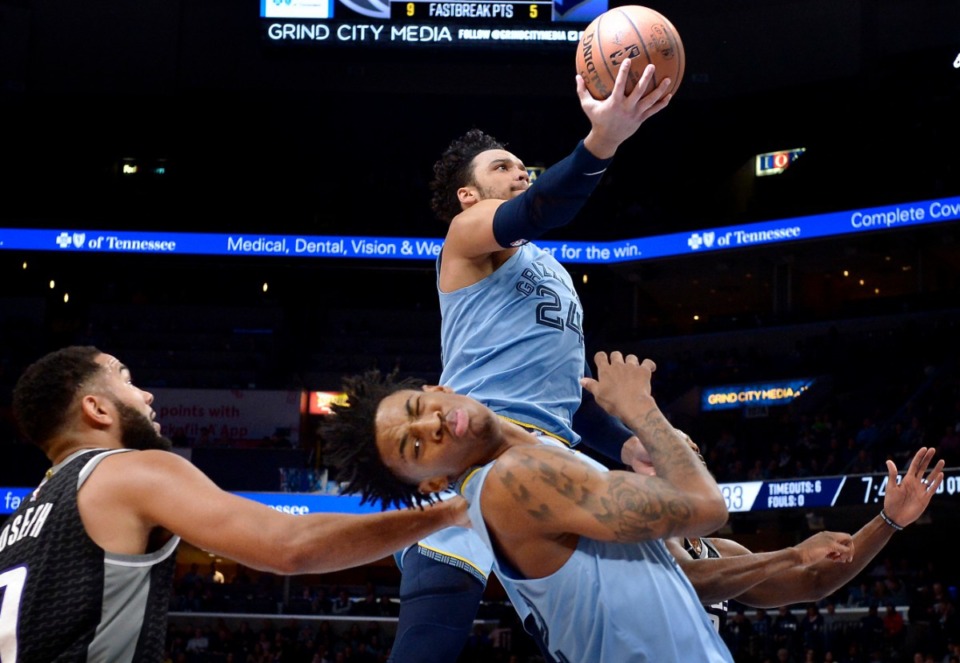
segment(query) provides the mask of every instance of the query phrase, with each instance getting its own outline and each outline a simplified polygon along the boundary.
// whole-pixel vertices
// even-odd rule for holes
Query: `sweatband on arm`
[[[612,158],[600,159],[592,155],[581,140],[572,153],[543,172],[525,193],[502,204],[495,213],[493,223],[494,238],[503,247],[517,246],[541,236],[548,230],[566,225],[576,216],[596,187]]]

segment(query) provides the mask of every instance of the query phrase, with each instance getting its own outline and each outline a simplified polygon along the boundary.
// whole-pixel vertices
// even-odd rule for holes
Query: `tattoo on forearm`
[[[682,499],[664,500],[655,487],[638,484],[636,477],[628,475],[612,477],[605,492],[599,494],[589,489],[586,479],[589,470],[578,461],[571,459],[548,463],[525,456],[517,459],[531,470],[529,474],[556,494],[569,501],[572,507],[585,511],[610,530],[618,541],[635,541],[653,537],[654,523],[660,523],[656,531],[663,531],[663,521],[668,521],[667,530],[688,521],[691,515],[689,507]],[[509,469],[498,477],[520,508],[525,509],[530,516],[542,522],[555,516],[549,505],[538,500],[535,494]]]

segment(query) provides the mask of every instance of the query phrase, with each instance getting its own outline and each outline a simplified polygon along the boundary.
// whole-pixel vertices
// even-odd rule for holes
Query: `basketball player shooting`
[[[628,60],[621,66],[616,83],[617,93],[602,101],[593,97],[578,74],[576,84],[581,106],[590,123],[590,131],[569,156],[549,168],[531,185],[524,163],[494,138],[475,128],[451,143],[434,167],[432,209],[448,227],[437,265],[441,315],[442,383],[491,407],[499,414],[539,433],[575,446],[580,438],[573,420],[581,405],[582,392],[579,381],[587,369],[580,304],[571,276],[558,261],[530,241],[571,222],[592,193],[619,146],[670,102],[668,78],[654,87],[655,67],[641,68],[641,82],[627,89],[635,63]],[[456,659],[469,635],[494,560],[472,529],[447,529],[396,555],[402,571],[400,618],[390,662],[447,663]],[[590,435],[608,446],[600,452],[617,462],[624,442],[633,434],[593,403],[593,425],[613,430]]]

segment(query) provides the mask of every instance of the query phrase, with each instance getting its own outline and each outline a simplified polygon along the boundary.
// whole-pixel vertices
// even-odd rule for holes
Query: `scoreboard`
[[[288,45],[327,47],[390,47],[402,49],[440,47],[455,51],[480,47],[528,51],[532,50],[570,53],[588,23],[611,6],[607,0],[584,0],[578,3],[567,0],[506,2],[499,0],[461,1],[449,0],[261,0],[260,15],[264,41],[277,46]]]
[[[730,513],[794,509],[810,509],[883,504],[889,480],[888,473],[850,475],[742,482],[722,483],[720,487]],[[944,469],[944,479],[933,499],[943,499],[960,500],[960,468]]]
[[[408,0],[403,2],[390,2],[391,11],[390,18],[394,21],[407,21],[445,19],[462,19],[467,20],[482,19],[513,22],[527,21],[542,25],[551,25],[553,2],[459,2],[447,1],[439,2],[427,0]]]

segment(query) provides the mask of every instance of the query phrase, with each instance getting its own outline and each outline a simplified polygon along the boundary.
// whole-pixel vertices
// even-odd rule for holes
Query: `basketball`
[[[597,99],[605,99],[611,94],[621,62],[628,57],[632,60],[626,92],[633,91],[648,62],[656,67],[652,90],[664,78],[670,77],[670,91],[675,95],[683,77],[685,65],[685,52],[679,33],[667,18],[653,9],[638,5],[626,5],[612,8],[596,17],[584,30],[576,51],[576,67],[592,96]]]

